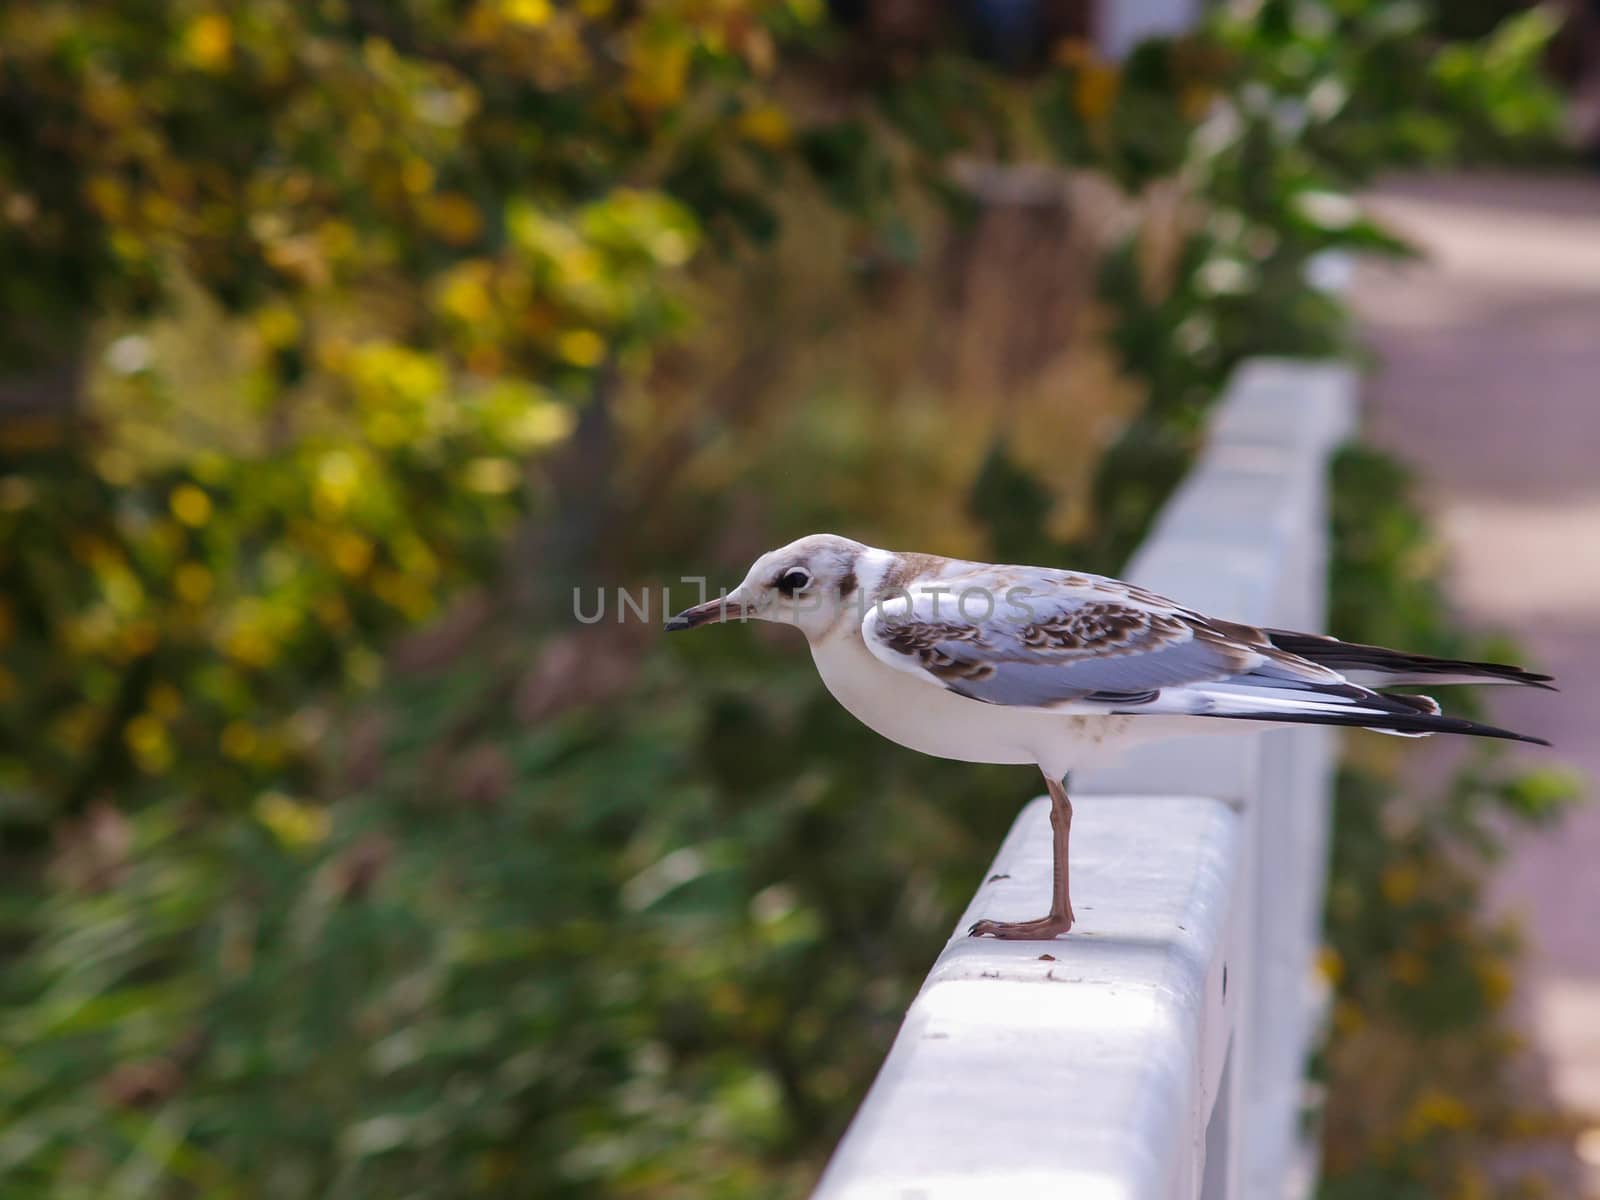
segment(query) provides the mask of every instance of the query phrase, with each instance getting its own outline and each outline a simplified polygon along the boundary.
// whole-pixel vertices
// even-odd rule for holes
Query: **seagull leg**
[[[988,935],[1004,940],[1049,940],[1070,930],[1074,920],[1069,893],[1068,857],[1072,807],[1067,792],[1060,781],[1046,775],[1047,788],[1051,799],[1050,820],[1053,836],[1053,886],[1051,910],[1046,917],[1026,922],[999,922],[987,919],[976,922],[969,930],[969,936],[978,937]]]

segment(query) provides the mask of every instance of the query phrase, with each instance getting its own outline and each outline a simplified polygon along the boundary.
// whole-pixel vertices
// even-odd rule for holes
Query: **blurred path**
[[[1490,696],[1500,722],[1549,736],[1559,759],[1600,780],[1600,178],[1465,176],[1387,182],[1372,199],[1387,221],[1428,251],[1429,261],[1401,267],[1366,264],[1358,273],[1355,303],[1381,363],[1367,389],[1371,437],[1415,464],[1453,556],[1457,600],[1469,621],[1513,632],[1537,664],[1560,675],[1561,696],[1507,690]],[[1600,1120],[1600,804],[1590,804],[1555,831],[1517,837],[1493,891],[1497,907],[1521,915],[1531,943],[1520,1001],[1527,1031],[1547,1061],[1551,1087],[1563,1102]],[[1600,1148],[1583,1143],[1592,1193],[1600,1197]]]

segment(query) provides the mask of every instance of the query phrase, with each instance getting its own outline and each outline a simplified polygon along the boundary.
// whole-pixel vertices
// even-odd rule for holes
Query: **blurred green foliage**
[[[1116,568],[1188,462],[1206,405],[1241,356],[1342,349],[1344,314],[1305,274],[1325,248],[1394,248],[1349,202],[1348,188],[1378,165],[1525,132],[1543,110],[1521,24],[1479,46],[1439,44],[1380,3],[1267,3],[1113,65],[1072,41],[1025,77],[998,74],[938,26],[890,52],[801,0],[183,3],[81,0],[0,11],[0,351],[0,817],[7,839],[0,1175],[7,1196],[781,1195],[803,1190],[870,1079],[910,994],[1027,787],[1021,774],[924,760],[876,740],[823,695],[798,648],[752,630],[657,648],[652,621],[575,623],[570,590],[672,584],[691,568],[731,578],[755,550],[819,526],[960,552]],[[1053,160],[1109,197],[1108,239],[1047,259],[1031,234],[994,283],[961,259],[1006,238],[987,163]],[[1012,351],[1016,312],[1053,312],[1039,337],[1067,355]]]
[[[141,775],[186,777],[224,806],[275,779],[305,789],[318,734],[301,719],[307,697],[335,683],[370,687],[385,637],[425,619],[461,583],[490,576],[512,518],[536,510],[534,465],[569,433],[598,372],[660,340],[684,320],[671,284],[703,233],[742,201],[729,171],[757,169],[789,127],[764,86],[780,35],[799,28],[788,6],[684,7],[631,15],[537,3],[308,6],[266,2],[239,6],[15,5],[0,18],[3,60],[0,253],[21,268],[4,273],[4,360],[25,371],[5,438],[20,460],[0,505],[10,646],[3,774],[22,816],[45,822]],[[186,371],[149,331],[129,331],[101,346],[109,320],[158,305],[175,314],[190,336],[189,355],[227,361],[233,374]],[[89,411],[74,387],[97,352],[110,373]],[[697,163],[693,210],[662,182]]]
[[[1561,770],[1515,767],[1502,748],[1477,744],[1435,795],[1407,795],[1401,787],[1403,755],[1372,737],[1353,749],[1339,780],[1324,965],[1335,992],[1330,1040],[1319,1067],[1328,1088],[1323,1194],[1326,1198],[1499,1195],[1537,1197],[1552,1194],[1550,1182],[1527,1170],[1517,1179],[1505,1167],[1510,1147],[1563,1142],[1573,1131],[1559,1114],[1532,1111],[1515,1069],[1517,1040],[1507,1017],[1519,945],[1509,925],[1489,922],[1482,913],[1484,882],[1507,828],[1554,823],[1580,794],[1580,782]],[[1443,586],[1444,560],[1413,497],[1407,470],[1380,452],[1350,447],[1334,464],[1332,631],[1346,639],[1408,646],[1443,656],[1510,659],[1509,647],[1465,634],[1450,617]]]

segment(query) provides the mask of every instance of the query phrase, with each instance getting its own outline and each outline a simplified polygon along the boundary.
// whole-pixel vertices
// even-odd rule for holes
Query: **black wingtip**
[[[1491,682],[1497,679],[1552,692],[1559,692],[1552,675],[1528,671],[1524,669],[1504,664],[1470,664],[1481,668],[1492,666],[1500,669],[1485,673],[1489,676],[1484,682]]]
[[[1534,671],[1512,664],[1443,658],[1394,650],[1386,647],[1341,641],[1328,636],[1267,628],[1268,641],[1276,648],[1339,671],[1374,671],[1414,677],[1410,682],[1421,682],[1428,675],[1478,676],[1482,684],[1511,683],[1557,692],[1553,675]],[[1448,683],[1472,682],[1463,678]]]
[[[1479,723],[1461,720],[1460,724],[1466,728],[1456,728],[1439,731],[1459,733],[1475,736],[1502,739],[1549,748],[1553,744],[1546,739]]]
[[[1286,713],[1281,711],[1212,713],[1196,714],[1201,716],[1272,723],[1319,725],[1366,729],[1370,731],[1404,734],[1425,734],[1446,733],[1514,741],[1548,747],[1552,744],[1545,739],[1458,717],[1411,713],[1384,714],[1364,713],[1346,713],[1325,710],[1305,713]]]

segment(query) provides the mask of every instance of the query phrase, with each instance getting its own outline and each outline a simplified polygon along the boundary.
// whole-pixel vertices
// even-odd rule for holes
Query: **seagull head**
[[[668,632],[689,629],[703,624],[731,620],[757,619],[797,625],[811,640],[824,635],[836,626],[842,613],[856,610],[862,602],[860,568],[868,546],[833,534],[813,534],[758,557],[740,585],[726,595],[682,611],[666,622]]]

